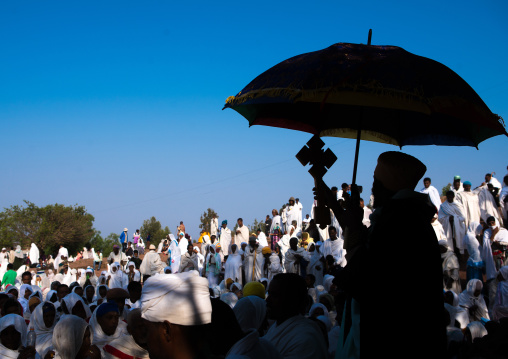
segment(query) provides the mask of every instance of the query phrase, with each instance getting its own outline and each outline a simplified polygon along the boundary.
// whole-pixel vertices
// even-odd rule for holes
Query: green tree
[[[72,206],[65,206],[60,204],[48,205],[44,207],[38,207],[34,204],[25,200],[25,207],[16,205],[9,208],[5,208],[0,214],[0,245],[9,246],[13,244],[19,244],[24,248],[29,247],[30,243],[34,243],[46,254],[56,253],[60,245],[64,245],[68,249],[70,253],[75,253],[91,240],[95,233],[93,226],[94,217],[86,211],[85,207],[76,205]]]
[[[218,218],[219,216],[213,209],[209,208],[200,216],[200,223],[199,227],[201,230],[205,230],[206,232],[210,233],[211,229],[210,228],[210,224],[214,214]]]
[[[104,257],[109,255],[112,251],[115,244],[119,244],[118,237],[119,239],[119,234],[114,233],[110,233],[106,238],[103,238],[100,231],[96,230],[95,231],[94,237],[91,239],[90,244],[96,251],[100,250]]]
[[[452,186],[451,182],[450,184],[449,182],[447,185],[442,188],[442,196],[446,196],[446,193],[451,190]]]
[[[249,228],[249,232],[252,233],[257,233],[257,230],[260,229],[264,232],[266,227],[264,222],[258,222],[257,218],[256,220],[255,218],[254,221],[250,226],[246,226]]]
[[[153,215],[151,218],[143,221],[143,225],[140,228],[140,235],[144,240],[148,239],[148,235],[150,235],[150,243],[156,246],[159,244],[162,239],[166,238],[167,235],[171,233],[171,232],[168,226],[163,228],[160,222]]]

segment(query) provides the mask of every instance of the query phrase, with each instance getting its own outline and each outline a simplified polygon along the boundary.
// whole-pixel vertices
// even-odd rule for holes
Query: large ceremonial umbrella
[[[303,54],[290,58],[269,69],[257,77],[235,96],[228,97],[224,108],[232,108],[246,118],[250,125],[263,125],[303,131],[320,136],[331,136],[358,139],[353,178],[355,184],[360,139],[402,146],[413,145],[477,146],[480,142],[497,135],[507,135],[503,120],[492,112],[472,88],[456,73],[439,62],[410,53],[397,46],[371,46],[369,33],[369,44],[338,43],[322,50]]]

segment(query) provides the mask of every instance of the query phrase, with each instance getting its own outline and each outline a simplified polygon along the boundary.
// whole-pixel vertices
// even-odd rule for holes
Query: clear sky
[[[55,203],[84,205],[95,218],[94,226],[105,235],[128,227],[130,233],[153,215],[174,232],[181,219],[192,237],[198,236],[199,216],[210,206],[219,213],[219,220],[228,219],[231,228],[239,216],[249,225],[255,218],[259,220],[293,196],[300,198],[306,214],[311,208],[313,179],[294,156],[310,138],[311,134],[262,126],[248,127],[248,122],[233,110],[221,111],[226,98],[237,93],[256,76],[284,59],[306,52],[319,50],[337,42],[366,43],[369,28],[373,29],[372,44],[399,46],[413,53],[439,61],[454,70],[472,86],[492,111],[508,119],[507,21],[508,5],[507,1],[339,1],[174,2],[164,1],[5,1],[0,3],[0,125],[2,137],[0,193],[0,208],[8,207],[29,200],[40,206]],[[480,143],[479,149],[460,147],[404,147],[402,151],[417,157],[428,166],[427,174],[439,190],[458,174],[475,185],[482,183],[485,173],[494,171],[500,181],[507,172],[508,138],[499,136]],[[338,138],[322,138],[339,158],[324,179],[330,186],[351,181],[355,141]],[[399,149],[393,146],[362,141],[357,181],[369,192],[377,156],[384,151]]]

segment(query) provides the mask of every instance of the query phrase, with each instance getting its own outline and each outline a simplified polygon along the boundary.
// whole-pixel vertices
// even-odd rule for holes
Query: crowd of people
[[[130,241],[126,228],[106,260],[106,267],[101,272],[102,252],[87,247],[72,260],[93,259],[93,266],[71,269],[68,250],[62,246],[55,257],[43,260],[36,245],[32,244],[28,256],[31,266],[27,265],[20,247],[2,250],[0,257],[1,286],[0,303],[0,356],[7,358],[259,358],[341,358],[388,354],[403,355],[406,346],[419,349],[420,353],[445,357],[502,357],[508,354],[502,343],[508,332],[508,269],[506,255],[508,243],[507,218],[508,176],[503,177],[504,187],[491,174],[476,188],[457,176],[443,201],[428,177],[423,179],[423,190],[414,191],[427,169],[417,158],[397,152],[386,152],[379,157],[368,205],[360,198],[359,186],[343,184],[340,189],[318,182],[314,190],[315,198],[329,207],[330,224],[321,227],[315,218],[316,200],[309,214],[303,218],[303,205],[292,196],[280,214],[275,208],[265,222],[265,228],[251,233],[240,217],[234,230],[229,230],[227,219],[218,224],[217,215],[212,218],[209,232],[203,232],[196,243],[191,242],[182,221],[175,235],[170,234],[156,246],[135,232]],[[392,344],[394,332],[398,344],[384,348],[360,347],[360,317],[362,338],[372,338]],[[413,314],[406,324],[394,319],[398,313]],[[401,299],[394,298],[393,286],[399,290]],[[466,268],[466,279],[460,277],[461,268]]]

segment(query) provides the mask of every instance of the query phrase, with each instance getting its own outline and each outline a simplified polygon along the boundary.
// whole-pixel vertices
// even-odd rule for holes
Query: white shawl
[[[441,206],[438,214],[438,218],[442,225],[446,236],[448,241],[448,247],[454,249],[453,240],[453,233],[454,235],[457,248],[463,253],[465,246],[463,242],[463,239],[466,232],[465,214],[462,205],[456,201],[450,203],[446,201],[441,204]],[[450,216],[454,216],[453,225],[453,230],[449,220]]]
[[[97,320],[97,308],[93,313],[90,321],[90,325],[93,337],[92,344],[97,345],[102,350],[103,346],[109,343],[123,335],[128,333],[126,329],[127,324],[120,319],[114,334],[110,336],[105,334]]]

